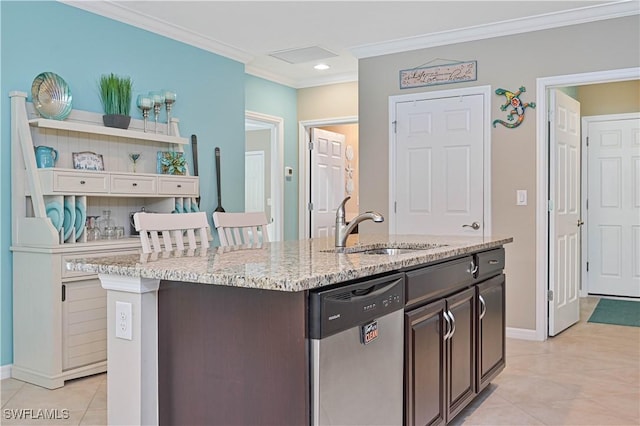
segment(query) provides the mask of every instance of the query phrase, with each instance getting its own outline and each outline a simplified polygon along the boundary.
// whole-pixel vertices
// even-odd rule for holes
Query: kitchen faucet
[[[384,217],[380,214],[374,211],[365,212],[357,216],[350,222],[346,224],[345,213],[345,203],[352,197],[347,196],[341,203],[337,209],[336,214],[335,239],[335,247],[345,247],[347,237],[355,228],[359,223],[365,220],[371,220],[378,223],[384,221]]]

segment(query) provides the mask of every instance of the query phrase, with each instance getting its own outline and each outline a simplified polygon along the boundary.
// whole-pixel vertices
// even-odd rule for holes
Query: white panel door
[[[396,105],[396,203],[395,234],[483,235],[484,225],[483,211],[484,139],[484,95],[466,95],[454,97],[401,102]]]
[[[265,212],[265,155],[264,151],[250,151],[245,153],[245,211],[250,212]]]
[[[559,91],[551,90],[550,101],[552,108],[550,116],[550,180],[551,184],[550,193],[552,209],[550,223],[549,266],[549,288],[553,293],[549,305],[549,336],[554,336],[579,320],[580,252],[580,226],[581,222],[580,205],[580,103]]]
[[[640,118],[635,118],[617,120],[589,122],[587,130],[589,143],[588,150],[588,201],[587,220],[588,242],[588,293],[593,294],[640,297]]]
[[[311,167],[311,198],[313,206],[311,212],[311,234],[312,238],[333,236],[335,231],[335,216],[337,208],[344,198],[344,172],[345,168],[344,153],[345,135],[314,128],[312,132]]]

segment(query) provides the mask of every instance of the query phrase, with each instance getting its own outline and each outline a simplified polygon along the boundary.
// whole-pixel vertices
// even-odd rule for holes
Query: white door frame
[[[311,136],[311,128],[358,123],[358,116],[347,116],[341,117],[299,121],[299,159],[298,163],[300,168],[299,175],[299,206],[298,210],[299,214],[299,224],[298,239],[306,239],[310,238],[310,220],[308,207],[311,201],[311,194],[310,183],[311,185],[310,167],[309,144]]]
[[[581,118],[581,125],[582,155],[581,160],[583,165],[581,178],[582,182],[581,189],[581,207],[584,217],[587,212],[586,201],[588,197],[589,187],[589,171],[587,167],[589,156],[589,148],[586,143],[586,139],[588,135],[584,129],[587,129],[590,123],[595,123],[604,121],[623,120],[636,119],[640,118],[640,113],[635,112],[633,113],[625,113],[601,115],[589,116],[585,116]],[[586,226],[582,227],[582,248],[581,255],[583,260],[581,267],[582,285],[580,291],[580,297],[587,297],[589,292],[589,276],[586,267],[586,263],[585,259],[588,260],[588,246],[589,224],[587,220]]]
[[[283,196],[284,186],[284,162],[283,158],[284,152],[284,119],[281,117],[273,116],[257,112],[245,110],[245,122],[249,122],[253,121],[268,126],[271,132],[271,206],[271,210],[274,221],[274,235],[270,238],[275,241],[283,241],[284,217],[284,200]]]
[[[491,86],[487,85],[436,91],[432,91],[401,95],[389,96],[389,103],[389,187],[389,233],[395,233],[396,227],[396,218],[394,212],[394,204],[396,200],[396,173],[395,169],[396,157],[396,136],[394,123],[396,119],[396,103],[442,98],[475,95],[484,95],[484,113],[483,122],[486,124],[483,137],[484,142],[483,153],[483,185],[484,197],[483,216],[484,224],[483,231],[484,235],[492,235],[491,200],[491,107]]]
[[[536,111],[536,157],[537,161],[536,192],[536,328],[533,334],[519,337],[542,341],[548,339],[548,305],[547,298],[549,265],[548,258],[548,234],[549,230],[548,211],[548,188],[549,158],[547,124],[548,98],[548,89],[560,87],[602,83],[630,80],[637,80],[640,73],[640,67],[585,73],[536,78],[536,96],[538,107]]]

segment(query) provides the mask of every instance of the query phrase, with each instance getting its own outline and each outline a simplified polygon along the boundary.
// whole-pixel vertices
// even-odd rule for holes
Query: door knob
[[[577,222],[577,226],[579,227],[583,225],[585,223],[580,219],[578,219]]]
[[[462,225],[462,227],[470,227],[475,230],[478,230],[480,228],[480,224],[477,222],[473,222],[471,225],[467,224]]]

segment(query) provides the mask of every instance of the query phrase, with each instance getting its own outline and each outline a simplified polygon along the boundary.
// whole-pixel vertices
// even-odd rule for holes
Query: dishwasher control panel
[[[384,277],[358,282],[327,290],[321,290],[310,292],[309,297],[309,337],[313,339],[320,339],[353,327],[363,326],[387,314],[404,308],[404,273],[396,273]],[[374,336],[376,332],[372,331],[370,336]]]

